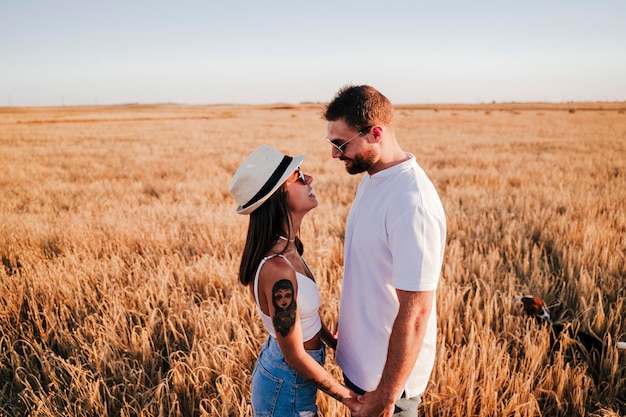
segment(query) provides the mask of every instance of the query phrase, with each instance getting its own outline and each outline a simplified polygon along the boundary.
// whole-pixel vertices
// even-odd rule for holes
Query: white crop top
[[[320,299],[319,291],[315,282],[308,277],[296,271],[296,276],[298,287],[297,304],[303,335],[303,341],[305,342],[313,338],[321,329],[321,320],[319,315]],[[276,332],[271,317],[267,315],[262,311],[258,298],[258,278],[262,267],[267,260],[276,256],[280,256],[289,262],[284,256],[280,255],[271,255],[262,259],[257,269],[254,281],[254,293],[258,311],[265,327],[270,335],[275,338]]]

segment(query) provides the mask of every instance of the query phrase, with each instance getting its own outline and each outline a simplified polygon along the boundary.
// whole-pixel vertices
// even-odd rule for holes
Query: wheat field
[[[320,104],[253,106],[186,106],[176,105],[0,109],[0,388],[0,416],[250,416],[249,392],[252,367],[266,335],[249,294],[236,279],[248,218],[237,215],[227,185],[243,157],[266,142],[289,154],[307,154],[302,170],[311,175],[320,205],[305,218],[301,232],[306,257],[315,272],[322,296],[322,318],[331,328],[337,320],[342,271],[344,224],[360,176],[348,176],[340,162],[331,159]],[[396,107],[397,136],[404,150],[413,152],[440,192],[448,220],[447,246],[438,295],[438,358],[419,412],[425,416],[626,416],[626,352],[615,349],[616,341],[626,339],[626,103],[500,104]],[[554,318],[600,336],[606,345],[601,353],[588,354],[571,337],[552,347],[548,329],[523,316],[513,296],[531,294],[545,298]],[[317,398],[324,416],[345,416],[347,409],[321,393]],[[325,367],[340,376],[331,351]]]

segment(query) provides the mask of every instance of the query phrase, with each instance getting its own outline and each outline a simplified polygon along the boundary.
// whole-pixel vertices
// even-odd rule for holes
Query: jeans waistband
[[[264,345],[261,351],[261,354],[265,354],[266,358],[274,362],[276,366],[283,367],[288,367],[284,358],[284,355],[280,348],[280,347],[276,338],[269,336]],[[326,347],[323,343],[321,348],[316,350],[305,350],[309,355],[319,363],[324,363],[326,356]]]

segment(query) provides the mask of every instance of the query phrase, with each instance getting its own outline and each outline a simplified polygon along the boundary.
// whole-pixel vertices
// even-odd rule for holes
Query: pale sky
[[[626,0],[496,0],[492,1],[386,0],[335,1],[139,0],[40,0],[0,0],[0,106],[46,106],[132,103],[247,104],[326,102],[345,84],[369,84],[379,89],[394,103],[461,103],[549,101],[626,101]]]

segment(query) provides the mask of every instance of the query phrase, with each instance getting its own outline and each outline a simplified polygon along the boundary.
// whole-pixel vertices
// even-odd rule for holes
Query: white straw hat
[[[269,145],[262,145],[253,152],[245,159],[237,170],[229,186],[229,191],[238,204],[236,211],[240,214],[249,214],[264,203],[286,180],[301,164],[306,155],[300,155],[292,157],[284,154]]]

